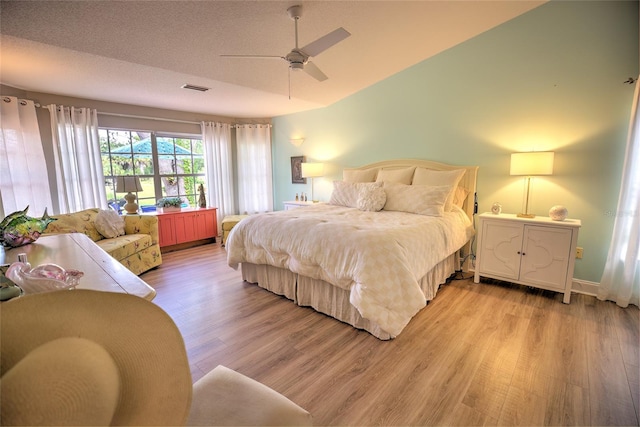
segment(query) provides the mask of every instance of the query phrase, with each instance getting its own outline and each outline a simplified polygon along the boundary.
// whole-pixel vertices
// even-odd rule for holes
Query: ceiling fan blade
[[[343,40],[351,35],[348,31],[341,27],[312,42],[308,44],[301,49],[304,53],[311,57],[316,56],[339,42]]]
[[[305,72],[314,78],[319,81],[323,81],[328,79],[328,77],[313,63],[309,61],[305,64],[304,69]]]
[[[285,58],[281,56],[269,55],[246,55],[226,54],[222,54],[219,56],[224,57],[247,58],[255,58],[276,59],[285,59]]]

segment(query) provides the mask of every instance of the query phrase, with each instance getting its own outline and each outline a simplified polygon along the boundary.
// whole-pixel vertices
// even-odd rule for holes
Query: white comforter
[[[233,228],[227,240],[228,264],[237,270],[239,263],[265,264],[290,270],[295,273],[316,279],[320,279],[350,291],[350,301],[363,317],[375,322],[393,336],[397,336],[416,313],[426,305],[426,299],[418,284],[418,280],[437,264],[466,243],[474,233],[472,225],[465,213],[457,209],[440,218],[393,211],[365,212],[356,209],[322,204],[293,210],[254,215],[244,219]]]

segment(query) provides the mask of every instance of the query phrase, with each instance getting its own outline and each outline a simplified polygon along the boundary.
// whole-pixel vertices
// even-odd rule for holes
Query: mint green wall
[[[311,185],[291,184],[290,156],[305,155],[308,161],[326,162],[326,176],[315,180],[315,199],[328,200],[334,179],[341,179],[342,169],[391,158],[416,158],[436,160],[454,164],[480,166],[478,181],[479,211],[487,211],[495,200],[503,203],[503,212],[519,212],[522,204],[522,178],[509,175],[510,153],[520,151],[552,151],[556,152],[554,176],[535,179],[531,211],[546,216],[551,205],[564,204],[572,217],[583,220],[578,245],[584,247],[584,259],[576,261],[575,278],[595,282],[600,282],[612,230],[634,86],[623,83],[628,77],[638,77],[638,2],[553,1],[323,109],[278,117],[273,120],[274,203],[281,210],[282,201],[294,199],[295,193],[311,192]],[[298,148],[290,144],[289,138],[303,135],[306,141]]]

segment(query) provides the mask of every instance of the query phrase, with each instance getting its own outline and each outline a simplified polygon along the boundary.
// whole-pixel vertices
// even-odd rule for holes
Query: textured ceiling
[[[26,90],[108,101],[233,117],[270,117],[326,106],[532,9],[546,1],[160,1],[2,1],[0,5],[0,81],[4,84]],[[342,26],[353,35],[311,59],[330,79],[319,83],[304,72],[291,72],[289,100],[288,64],[280,59],[228,58],[220,54],[286,55],[294,46],[294,24],[285,11],[293,4],[302,4],[303,10],[299,25],[299,45],[303,46]],[[212,88],[206,93],[188,91],[179,87],[186,83]]]

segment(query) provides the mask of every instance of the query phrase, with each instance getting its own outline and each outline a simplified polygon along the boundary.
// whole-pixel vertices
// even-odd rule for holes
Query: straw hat
[[[1,332],[0,365],[2,405],[0,417],[3,424],[43,425],[80,424],[143,425],[179,425],[185,423],[191,403],[192,385],[189,366],[182,336],[172,320],[162,309],[150,302],[132,295],[84,290],[72,290],[29,295],[3,303],[0,307]]]

